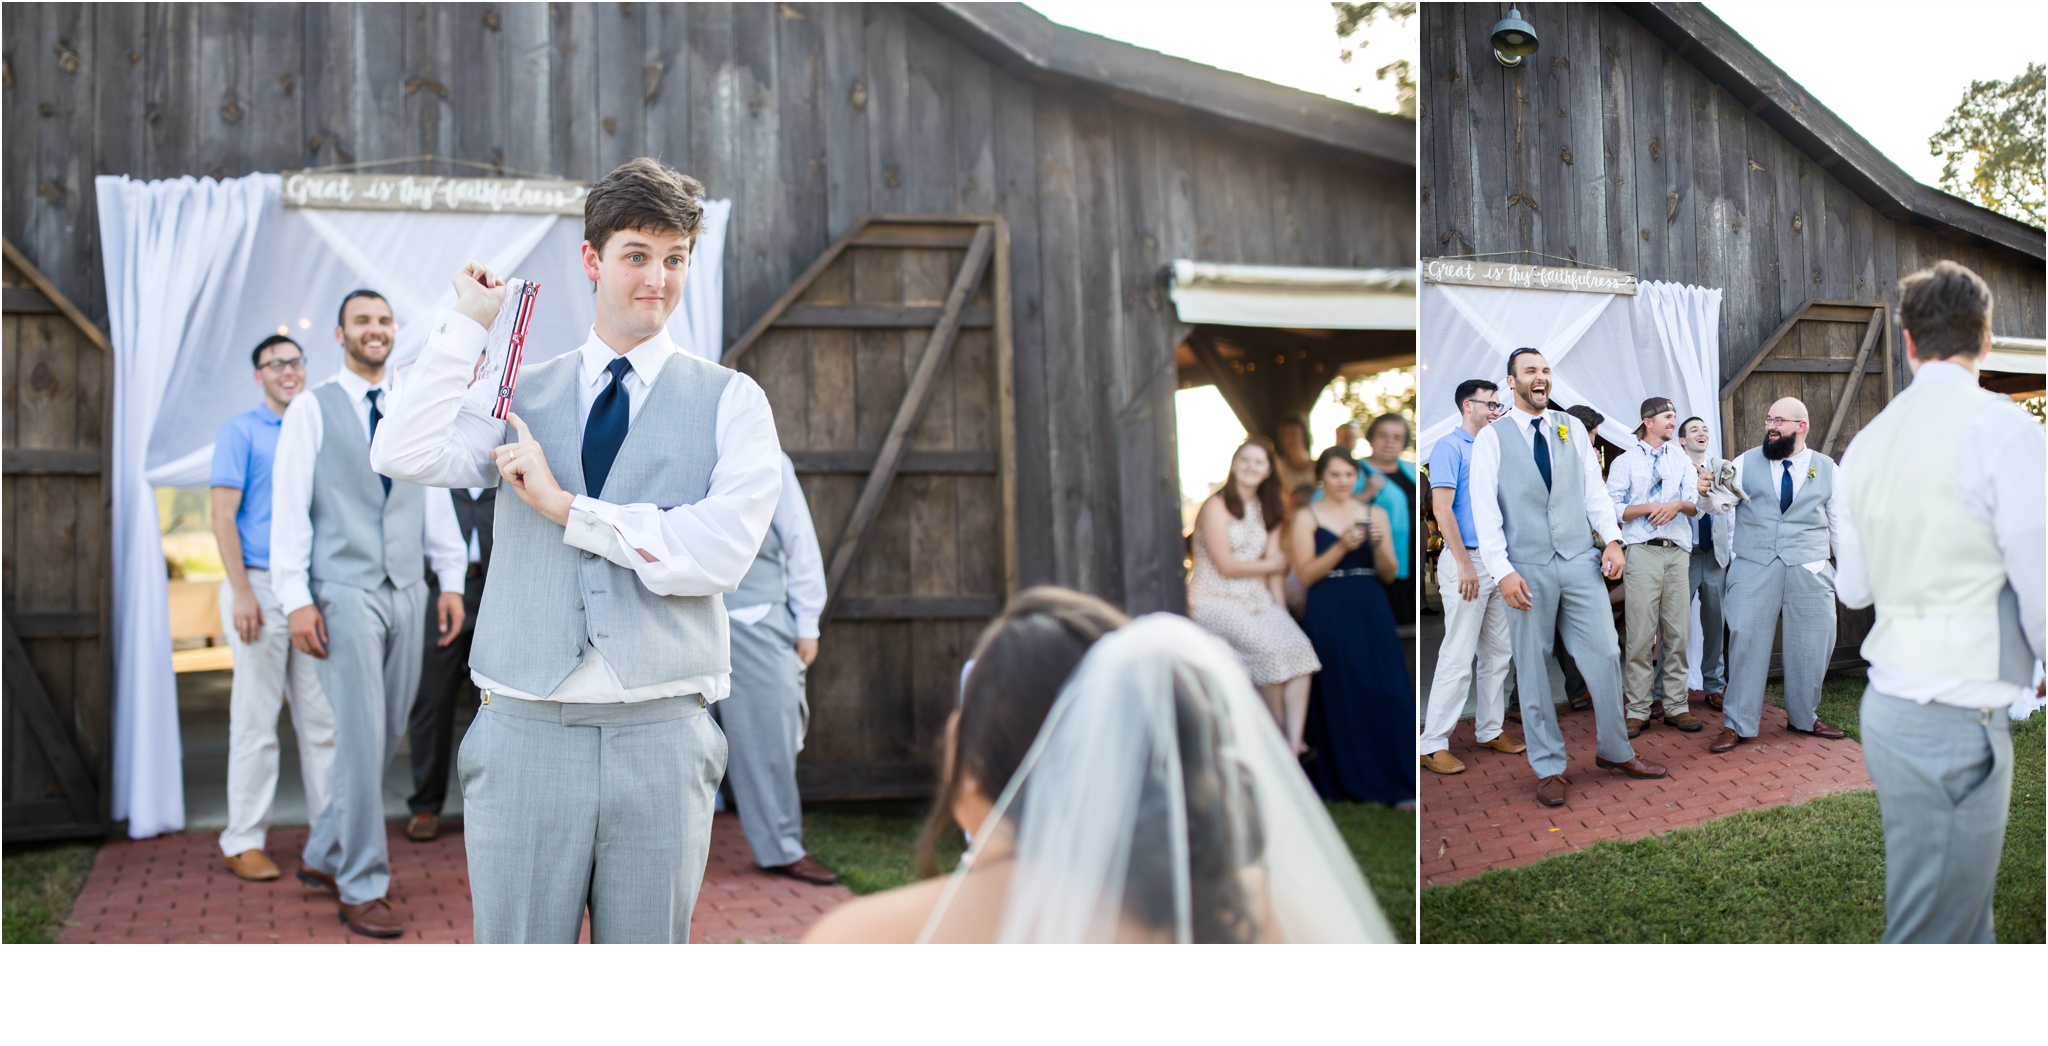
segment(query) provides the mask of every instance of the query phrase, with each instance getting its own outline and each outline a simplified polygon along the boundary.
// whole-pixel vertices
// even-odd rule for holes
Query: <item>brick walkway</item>
[[[1637,780],[1595,766],[1595,730],[1593,713],[1558,710],[1569,757],[1567,805],[1551,808],[1538,805],[1532,796],[1536,782],[1525,755],[1505,755],[1476,746],[1468,719],[1451,738],[1450,753],[1467,765],[1465,773],[1447,776],[1421,771],[1420,861],[1423,886],[1455,882],[1493,868],[1522,866],[1550,855],[1584,848],[1604,839],[1637,839],[1749,809],[1800,803],[1832,793],[1870,788],[1859,745],[1848,739],[1830,742],[1787,731],[1783,710],[1766,706],[1758,739],[1723,756],[1705,751],[1721,724],[1721,716],[1701,704],[1691,710],[1708,726],[1699,733],[1687,734],[1654,722],[1633,742],[1641,758],[1669,768],[1667,779]],[[1521,736],[1519,724],[1508,723],[1508,733]]]
[[[406,936],[385,942],[350,934],[337,918],[335,901],[324,892],[304,886],[293,877],[308,829],[303,827],[273,829],[267,847],[285,875],[273,883],[242,882],[222,868],[214,832],[176,834],[141,841],[113,840],[101,848],[61,940],[65,943],[343,943],[468,943],[471,938],[471,911],[460,822],[450,822],[436,842],[420,844],[404,838],[402,823],[389,826],[393,873],[390,897],[410,926]],[[816,887],[760,872],[754,865],[734,815],[715,816],[708,866],[691,925],[693,943],[794,942],[825,912],[853,895],[843,887]]]

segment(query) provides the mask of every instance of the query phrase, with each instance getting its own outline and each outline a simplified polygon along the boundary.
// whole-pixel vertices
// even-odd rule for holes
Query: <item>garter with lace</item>
[[[918,940],[958,937],[956,902],[973,879],[989,878],[973,895],[1001,897],[998,941],[1051,943],[1130,942],[1392,942],[1393,935],[1339,833],[1293,759],[1234,652],[1184,617],[1153,613],[1107,635],[1090,650],[1062,689],[1031,747],[942,892]]]

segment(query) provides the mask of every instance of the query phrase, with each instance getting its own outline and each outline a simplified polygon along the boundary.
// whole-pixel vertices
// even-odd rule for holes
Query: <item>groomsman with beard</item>
[[[1754,740],[1758,733],[1774,636],[1782,627],[1783,690],[1789,731],[1829,740],[1842,739],[1846,734],[1814,716],[1836,639],[1835,571],[1828,561],[1841,510],[1835,463],[1806,445],[1810,424],[1804,403],[1789,397],[1773,403],[1766,418],[1765,441],[1736,460],[1735,487],[1748,495],[1733,511],[1732,545],[1724,605],[1731,633],[1728,688],[1724,701],[1724,725],[1708,749],[1721,754]]]
[[[1978,387],[1978,368],[1991,340],[1992,294],[1980,277],[1961,265],[1947,261],[1902,279],[1900,317],[1912,383],[1857,435],[1844,456],[1841,486],[1846,507],[1838,534],[1841,602],[1851,607],[1876,606],[1876,620],[1860,651],[1870,664],[1861,710],[1863,754],[1878,795],[1886,844],[1886,942],[1994,942],[1992,905],[2008,820],[2014,761],[2007,707],[2023,696],[2045,651],[2044,624],[2048,454],[2040,425],[2005,397]]]
[[[440,579],[437,641],[451,643],[465,620],[463,550],[448,494],[379,476],[370,465],[370,448],[393,390],[387,363],[397,329],[387,300],[373,291],[357,290],[343,298],[334,332],[345,354],[343,370],[295,398],[283,419],[276,455],[273,488],[273,580],[294,648],[317,659],[316,670],[335,717],[335,752],[330,801],[312,825],[297,878],[338,898],[340,918],[354,933],[391,938],[404,933],[404,920],[387,899],[390,871],[382,791],[382,779],[401,739],[417,689],[428,615],[424,579],[429,565]]]
[[[1510,354],[1507,375],[1514,391],[1514,408],[1475,436],[1470,469],[1473,513],[1482,560],[1507,604],[1529,761],[1539,781],[1534,794],[1539,805],[1560,806],[1566,801],[1568,758],[1551,695],[1549,668],[1557,626],[1591,689],[1598,738],[1596,765],[1638,778],[1664,778],[1666,768],[1641,761],[1628,741],[1623,714],[1618,640],[1603,579],[1621,576],[1624,560],[1613,503],[1607,495],[1591,436],[1572,415],[1549,408],[1550,366],[1538,350],[1523,347]],[[1606,543],[1596,556],[1593,534]]]

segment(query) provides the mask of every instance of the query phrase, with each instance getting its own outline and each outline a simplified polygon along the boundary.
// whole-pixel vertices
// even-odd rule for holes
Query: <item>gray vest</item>
[[[549,696],[592,647],[598,650],[626,688],[730,671],[728,623],[721,596],[670,597],[650,593],[632,571],[564,543],[563,531],[517,498],[504,498],[494,514],[494,570],[480,605],[470,665],[486,677],[540,698]],[[629,429],[604,485],[605,500],[617,504],[651,503],[664,510],[704,499],[717,457],[717,408],[731,371],[678,351],[670,356]],[[581,468],[582,431],[577,411],[580,354],[572,352],[525,370],[511,406],[529,426],[561,487],[575,495],[588,492]]]
[[[725,601],[732,607],[744,607],[770,604],[786,608],[788,595],[787,574],[787,552],[778,527],[771,525],[754,562],[736,590]]]
[[[395,588],[404,589],[425,583],[422,544],[425,488],[395,480],[387,497],[379,477],[370,467],[368,438],[358,419],[350,395],[337,384],[326,383],[311,390],[321,408],[323,428],[321,448],[316,459],[310,515],[313,531],[310,579],[373,591],[388,580]]]
[[[1531,447],[1518,430],[1529,422],[1512,413],[1493,423],[1501,452],[1497,491],[1510,561],[1535,565],[1548,563],[1553,555],[1572,560],[1594,549],[1593,530],[1586,513],[1583,471],[1575,450],[1555,437],[1558,426],[1568,423],[1569,415],[1553,410],[1544,413],[1543,435],[1550,452],[1552,483],[1547,491]],[[1591,439],[1581,426],[1573,426],[1580,439]]]
[[[1779,510],[1779,493],[1784,462],[1767,460],[1758,446],[1740,458],[1747,501],[1739,503],[1734,514],[1733,555],[1746,560],[1766,564],[1778,559],[1792,566],[1830,558],[1830,532],[1824,506],[1832,494],[1836,464],[1816,450],[1809,458],[1809,468],[1814,469],[1814,478],[1804,480],[1786,511]]]

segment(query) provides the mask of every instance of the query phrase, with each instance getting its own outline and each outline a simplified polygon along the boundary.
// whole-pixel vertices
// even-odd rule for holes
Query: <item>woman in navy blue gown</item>
[[[1309,700],[1308,743],[1316,754],[1304,764],[1319,793],[1328,798],[1398,804],[1412,803],[1415,796],[1412,742],[1416,718],[1415,695],[1382,578],[1392,576],[1397,568],[1386,510],[1372,502],[1382,476],[1370,475],[1363,496],[1353,496],[1358,467],[1339,447],[1326,450],[1316,461],[1316,480],[1323,496],[1295,514],[1289,536],[1289,553],[1308,595],[1303,625],[1322,663]]]

